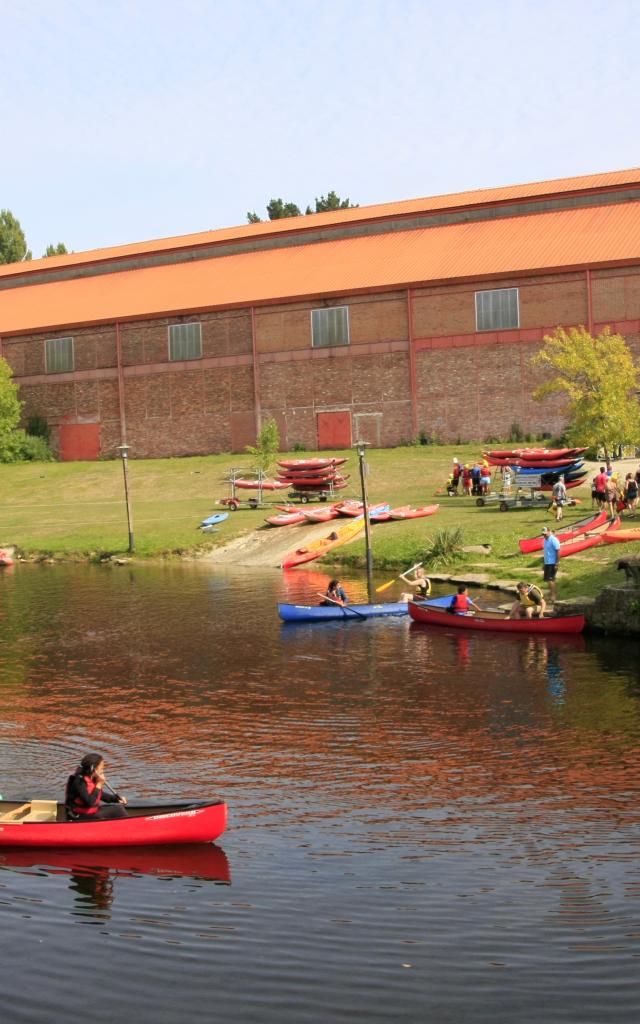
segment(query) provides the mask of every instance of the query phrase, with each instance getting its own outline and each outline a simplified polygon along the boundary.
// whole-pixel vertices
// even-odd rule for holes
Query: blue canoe
[[[215,525],[222,522],[228,518],[229,513],[225,511],[223,512],[218,512],[206,518],[201,522],[200,526],[202,527]]]
[[[371,617],[408,615],[408,602],[387,602],[380,604],[327,605],[306,606],[278,603],[278,612],[282,620],[286,622],[308,622],[338,620],[347,621],[356,621]],[[452,594],[444,597],[422,602],[437,607],[446,607],[451,603]]]

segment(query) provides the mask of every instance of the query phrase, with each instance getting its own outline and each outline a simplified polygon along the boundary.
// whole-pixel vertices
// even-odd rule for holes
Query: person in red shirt
[[[607,487],[608,477],[604,466],[601,466],[599,472],[594,479],[594,495],[601,508],[603,507],[607,500],[606,489]]]
[[[457,589],[457,593],[453,597],[448,610],[454,614],[468,614],[472,611],[481,611],[481,609],[468,594],[466,585],[460,584]]]

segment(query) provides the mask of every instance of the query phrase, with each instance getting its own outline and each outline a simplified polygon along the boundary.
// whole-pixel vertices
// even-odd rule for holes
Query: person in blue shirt
[[[339,604],[344,605],[348,604],[348,597],[339,580],[337,579],[332,579],[326,591],[326,597],[321,603],[321,605],[328,605]]]
[[[557,598],[556,583],[556,579],[559,557],[560,542],[549,527],[545,526],[541,532],[544,538],[543,549],[543,558],[544,562],[543,579],[548,584],[551,600],[554,604]]]

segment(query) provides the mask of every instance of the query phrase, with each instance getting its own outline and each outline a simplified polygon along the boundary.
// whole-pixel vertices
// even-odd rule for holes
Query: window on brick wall
[[[477,331],[506,329],[519,327],[519,297],[517,288],[507,288],[475,292],[476,308],[476,327]]]
[[[349,327],[348,306],[316,309],[311,311],[312,338],[312,347],[316,348],[349,345]]]
[[[70,372],[74,370],[74,340],[72,337],[45,339],[45,369],[47,373],[53,373]]]
[[[168,326],[169,350],[169,359],[173,361],[197,359],[202,357],[201,323],[189,323]]]

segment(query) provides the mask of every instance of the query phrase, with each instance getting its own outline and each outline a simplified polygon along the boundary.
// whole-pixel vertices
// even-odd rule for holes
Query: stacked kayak
[[[585,534],[606,524],[608,520],[608,513],[604,510],[593,515],[569,525],[564,529],[556,532],[557,539],[562,543],[575,540]],[[540,534],[534,538],[522,539],[519,542],[520,551],[525,554],[543,550],[544,539]]]
[[[343,621],[357,621],[373,617],[406,615],[408,611],[408,602],[387,602],[379,604],[365,604],[343,605],[338,604],[306,606],[278,603],[278,612],[282,620],[286,622],[309,622],[342,620]],[[453,594],[448,596],[431,600],[427,603],[436,607],[449,607]]]
[[[550,490],[562,475],[567,489],[579,486],[587,476],[582,457],[587,448],[569,448],[553,449],[527,448],[527,449],[493,450],[482,454],[490,465],[498,467],[508,467],[523,477],[541,475],[541,490]]]
[[[278,480],[286,486],[298,492],[308,493],[338,490],[346,486],[348,478],[341,473],[340,468],[347,460],[343,458],[316,458],[312,459],[290,459],[278,461]]]

